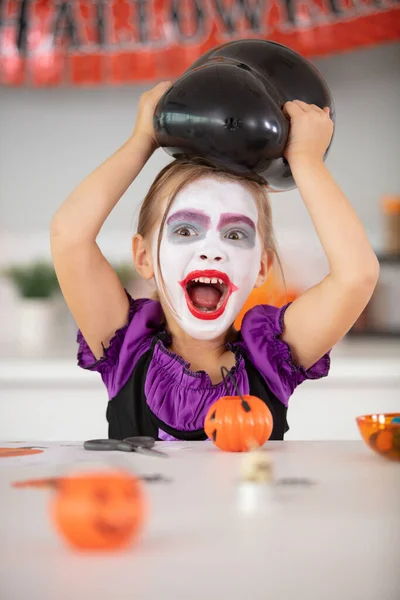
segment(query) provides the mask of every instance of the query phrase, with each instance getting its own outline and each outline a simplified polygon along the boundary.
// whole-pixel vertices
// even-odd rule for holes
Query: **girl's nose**
[[[226,260],[226,256],[224,252],[223,251],[222,253],[220,249],[207,249],[209,250],[202,249],[200,253],[200,259],[203,261],[215,262],[219,262],[220,263],[225,261]]]

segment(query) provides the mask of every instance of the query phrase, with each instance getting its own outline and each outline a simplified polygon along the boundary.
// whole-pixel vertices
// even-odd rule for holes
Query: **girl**
[[[119,439],[137,435],[149,435],[162,440],[205,440],[203,422],[210,405],[225,393],[219,369],[224,365],[232,372],[242,393],[259,396],[270,408],[275,422],[271,439],[281,440],[287,430],[286,414],[289,397],[302,381],[327,376],[329,369],[329,350],[345,335],[368,303],[378,278],[378,263],[358,217],[322,162],[334,129],[328,111],[297,101],[286,103],[285,110],[291,122],[290,138],[285,154],[327,257],[331,271],[326,278],[283,309],[262,305],[248,311],[239,334],[231,327],[252,288],[263,285],[276,252],[269,203],[265,188],[257,177],[235,177],[203,161],[174,161],[159,173],[141,207],[137,234],[133,236],[133,258],[138,273],[147,280],[155,279],[159,300],[131,299],[96,244],[96,238],[106,218],[157,147],[153,129],[153,113],[158,100],[170,84],[162,83],[141,97],[136,127],[126,143],[77,187],[52,218],[51,231],[52,257],[63,294],[80,330],[78,334],[80,367],[100,372],[109,394],[107,414],[110,437]]]

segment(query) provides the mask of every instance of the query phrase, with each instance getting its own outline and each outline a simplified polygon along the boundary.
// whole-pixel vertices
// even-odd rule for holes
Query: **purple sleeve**
[[[158,302],[146,299],[133,300],[128,293],[129,311],[126,325],[116,331],[107,348],[103,347],[103,355],[100,359],[96,359],[83,336],[82,332],[78,330],[77,341],[79,345],[78,352],[78,364],[81,368],[99,372],[107,388],[110,400],[114,397],[126,383],[140,357],[150,348],[153,337],[160,323],[162,316],[161,306]]]
[[[290,397],[297,386],[307,379],[317,379],[327,376],[330,368],[330,358],[329,353],[326,354],[307,370],[295,363],[292,358],[290,346],[281,339],[284,325],[284,315],[288,305],[282,308],[278,308],[267,305],[259,305],[248,311],[244,318],[241,331],[246,351],[250,360],[263,376],[275,396],[286,406]]]

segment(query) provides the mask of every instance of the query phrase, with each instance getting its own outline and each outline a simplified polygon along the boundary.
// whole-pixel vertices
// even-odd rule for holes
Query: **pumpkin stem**
[[[227,377],[231,381],[238,397],[241,399],[242,408],[247,412],[251,412],[251,408],[247,401],[245,401],[238,387],[236,380],[231,373],[226,367],[222,366],[221,368],[221,372],[227,395],[231,395],[228,388]]]

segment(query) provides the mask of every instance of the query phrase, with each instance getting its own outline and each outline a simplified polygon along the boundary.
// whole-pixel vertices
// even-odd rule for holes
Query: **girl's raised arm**
[[[323,162],[323,156],[332,137],[333,127],[328,108],[323,110],[299,101],[287,103],[285,109],[291,120],[291,132],[286,155],[298,188],[308,210],[329,263],[330,273],[323,281],[307,291],[291,304],[285,313],[283,338],[291,347],[293,356],[297,363],[307,369],[336,344],[348,331],[355,322],[367,304],[374,290],[379,274],[379,263],[369,242],[363,226],[347,198],[339,188]]]
[[[129,308],[126,294],[116,274],[101,252],[96,242],[97,236],[107,217],[144,166],[156,147],[153,126],[153,115],[156,104],[170,84],[161,83],[141,97],[137,122],[133,134],[125,144],[84,180],[77,187],[57,211],[52,219],[50,233],[52,257],[62,292],[72,314],[94,355],[98,358],[103,354],[102,344],[106,346],[115,331],[126,323]]]

